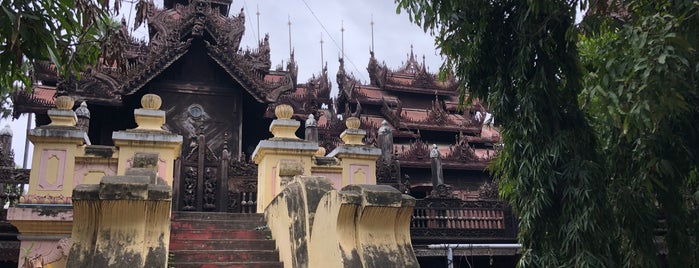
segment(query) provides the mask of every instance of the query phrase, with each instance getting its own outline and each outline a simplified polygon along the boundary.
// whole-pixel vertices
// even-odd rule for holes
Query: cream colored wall
[[[343,170],[342,175],[342,185],[338,188],[342,188],[348,185],[355,184],[365,184],[376,185],[376,160],[379,156],[367,155],[341,155],[341,165]],[[363,173],[363,176],[359,175]]]
[[[265,211],[265,209],[274,198],[283,190],[280,183],[281,179],[279,175],[278,168],[281,162],[288,161],[299,161],[303,167],[303,175],[311,175],[312,152],[308,152],[289,150],[285,150],[274,148],[260,148],[258,152],[259,158],[255,157],[260,160],[258,166],[257,211]]]
[[[162,179],[166,181],[168,185],[172,186],[174,175],[174,161],[180,153],[181,147],[181,143],[179,143],[144,141],[124,140],[115,139],[114,142],[119,149],[117,175],[124,175],[127,168],[131,166],[130,162],[136,153],[151,153],[158,154],[159,158],[159,166],[162,162],[164,164],[163,168],[159,167],[159,171],[164,172],[164,174],[158,174]]]
[[[78,157],[75,161],[75,165],[73,187],[77,186],[79,184],[99,184],[101,178],[105,176],[113,176],[117,174],[118,158],[114,157],[107,158],[99,157]]]

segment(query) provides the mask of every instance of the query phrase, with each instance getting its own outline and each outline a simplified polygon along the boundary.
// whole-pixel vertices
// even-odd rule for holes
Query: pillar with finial
[[[11,146],[13,134],[12,130],[10,126],[11,125],[5,125],[0,131],[0,147],[1,151],[4,155],[1,157],[8,157],[12,149]]]
[[[281,104],[275,108],[276,119],[271,123],[269,129],[273,136],[272,138],[260,141],[254,151],[252,157],[253,161],[258,165],[257,210],[261,214],[277,194],[283,190],[282,176],[305,175],[310,175],[313,155],[314,156],[319,148],[317,142],[306,141],[297,137],[295,133],[300,126],[301,122],[291,118],[294,113],[292,106]],[[300,167],[294,169],[295,174],[290,174],[283,172],[283,167],[288,167],[295,166]]]
[[[89,128],[90,120],[90,112],[85,101],[84,100],[76,110],[75,112],[77,117],[77,127],[83,131],[88,132]]]
[[[142,108],[134,110],[134,117],[138,126],[134,129],[113,132],[112,137],[115,146],[119,148],[117,175],[124,175],[126,170],[134,165],[134,157],[138,154],[157,154],[157,166],[158,176],[164,180],[161,182],[172,186],[175,159],[179,156],[183,140],[182,136],[170,132],[163,129],[166,120],[164,111],[160,109],[163,100],[157,95],[153,94],[147,94],[142,97],[141,102]]]
[[[48,115],[51,120],[50,124],[37,127],[28,131],[27,136],[34,146],[28,191],[20,197],[20,205],[9,208],[7,218],[22,234],[20,247],[28,249],[27,256],[36,256],[39,248],[53,248],[71,236],[73,215],[71,206],[66,206],[72,204],[72,191],[75,184],[76,170],[76,157],[84,154],[85,147],[91,143],[85,132],[76,127],[76,114],[72,109],[75,103],[73,98],[68,96],[60,96],[55,99],[56,107],[48,111]],[[57,261],[45,256],[40,258],[45,265]],[[20,260],[19,267],[24,267],[24,260]],[[34,207],[28,207],[23,204],[30,204]],[[45,211],[51,211],[48,215]]]
[[[364,144],[363,140],[366,135],[366,131],[359,128],[361,124],[360,118],[350,117],[346,119],[347,129],[341,133],[340,137],[343,142],[343,144],[334,149],[328,156],[340,159],[343,168],[342,177],[342,184],[340,188],[352,184],[376,184],[376,161],[381,155],[381,149],[372,146]]]
[[[52,123],[29,130],[28,138],[34,145],[28,195],[45,196],[68,196],[72,195],[72,189],[75,165],[75,157],[84,149],[85,145],[91,145],[86,132],[76,127],[77,119],[76,114],[72,109],[75,103],[73,98],[68,96],[60,96],[55,99],[56,108],[51,109],[47,112]]]

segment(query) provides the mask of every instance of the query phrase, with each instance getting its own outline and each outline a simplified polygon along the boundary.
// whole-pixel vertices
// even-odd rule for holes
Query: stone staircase
[[[279,259],[278,253],[275,249],[275,242],[271,238],[271,232],[265,228],[259,228],[267,225],[262,214],[240,214],[209,212],[172,212],[170,243],[170,255],[168,267],[183,268],[282,268],[283,264]]]

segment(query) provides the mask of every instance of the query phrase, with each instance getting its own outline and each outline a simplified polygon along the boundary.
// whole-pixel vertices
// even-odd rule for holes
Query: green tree
[[[696,266],[697,202],[696,195],[697,153],[697,91],[695,75],[699,69],[694,51],[696,47],[696,1],[623,1],[498,1],[398,0],[398,11],[405,10],[415,22],[434,34],[437,46],[447,58],[442,67],[442,72],[453,72],[462,80],[461,97],[477,97],[486,101],[501,126],[504,148],[491,167],[500,184],[501,195],[508,200],[521,219],[519,238],[525,249],[519,266],[550,267],[655,267],[658,263],[654,231],[665,229],[670,265],[687,267]],[[590,19],[582,42],[584,70],[578,48],[580,32],[574,23],[577,4],[590,4],[599,16]],[[628,21],[613,20],[611,14],[627,16]]]
[[[94,1],[88,0],[1,0],[0,5],[0,95],[5,96],[9,93],[20,83],[27,89],[31,88],[31,79],[30,75],[33,64],[38,61],[48,61],[54,64],[58,73],[62,75],[77,74],[87,66],[97,60],[104,43],[108,36],[116,31],[114,23],[110,19],[109,6],[118,11],[120,1],[116,1],[110,6],[109,1],[103,0]]]
[[[664,238],[668,251],[667,262],[672,267],[697,267],[696,239],[699,223],[696,212],[697,192],[696,177],[699,135],[696,124],[699,120],[699,98],[697,90],[697,59],[695,54],[697,31],[697,9],[699,2],[678,1],[657,3],[642,1],[632,1],[622,6],[630,11],[621,25],[608,20],[595,18],[598,27],[584,27],[589,30],[580,43],[582,61],[588,71],[585,76],[585,89],[579,97],[599,138],[599,151],[604,157],[602,163],[609,178],[610,203],[614,209],[622,263],[628,267],[658,267],[657,246],[653,242],[656,236]]]

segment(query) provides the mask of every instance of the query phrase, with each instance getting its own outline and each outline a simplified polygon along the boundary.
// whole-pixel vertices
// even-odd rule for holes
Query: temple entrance
[[[173,199],[177,200],[173,203],[175,211],[207,211],[241,213],[256,213],[257,185],[257,166],[243,157],[231,160],[231,153],[228,148],[228,138],[226,133],[223,143],[223,148],[218,155],[212,150],[208,143],[202,127],[199,134],[190,138],[187,151],[183,152],[182,157],[176,160],[175,167],[176,171],[174,183]]]

